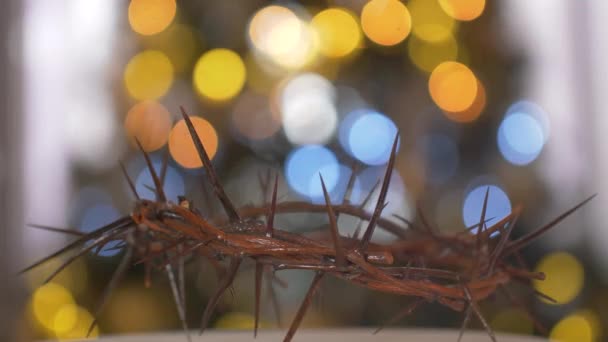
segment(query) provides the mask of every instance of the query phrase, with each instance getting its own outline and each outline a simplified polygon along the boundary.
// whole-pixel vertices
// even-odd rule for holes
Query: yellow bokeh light
[[[138,100],[151,100],[156,99],[166,94],[172,84],[174,76],[174,72],[173,67],[168,57],[162,52],[155,50],[147,50],[138,54],[131,59],[127,65],[124,72],[124,80],[127,91],[134,98]]]
[[[230,99],[237,95],[241,90],[245,82],[246,76],[246,71],[245,66],[240,56],[231,50],[225,49],[214,49],[207,52],[200,57],[195,66],[193,74],[193,83],[195,88],[199,94],[209,99],[216,101],[225,101]]]
[[[74,300],[70,292],[64,287],[58,284],[51,282],[39,287],[32,296],[31,302],[34,316],[39,323],[45,328],[53,332],[55,328],[55,316],[64,305],[74,305]]]
[[[203,166],[184,120],[182,119],[172,128],[169,138],[169,150],[171,155],[175,161],[185,168],[198,168]],[[218,138],[215,128],[207,121],[199,117],[191,116],[191,120],[196,131],[205,148],[210,159],[213,159],[217,151],[218,145]]]
[[[457,112],[443,111],[444,115],[451,120],[457,122],[462,123],[471,122],[477,119],[481,114],[485,108],[487,100],[486,90],[482,83],[478,79],[477,84],[477,93],[475,99],[469,108],[463,111]]]
[[[594,341],[593,331],[590,322],[582,315],[576,314],[572,314],[561,320],[551,329],[550,338],[550,342],[590,342]]]
[[[408,54],[411,60],[417,68],[429,73],[442,62],[448,60],[455,60],[458,55],[458,44],[451,34],[443,40],[435,42],[426,42],[414,36],[409,38],[408,45]]]
[[[331,8],[322,11],[315,15],[311,23],[313,29],[317,32],[319,39],[319,48],[321,53],[327,57],[336,58],[347,56],[353,52],[361,43],[362,36],[357,19],[351,12],[345,9],[337,8]]]
[[[202,49],[202,43],[196,33],[191,27],[181,24],[174,23],[168,28],[162,32],[154,36],[146,37],[143,41],[145,46],[159,50],[166,54],[173,66],[176,73],[182,73],[191,70],[197,53]]]
[[[532,321],[526,314],[525,312],[519,309],[511,308],[499,312],[492,320],[490,325],[492,329],[497,331],[513,333],[518,334],[532,334],[534,330],[534,326]]]
[[[599,316],[593,311],[588,309],[584,309],[582,310],[576,310],[575,314],[582,316],[589,324],[592,334],[592,340],[594,341],[599,340],[603,336],[603,332],[601,320]]]
[[[239,312],[230,312],[221,316],[215,323],[214,327],[220,329],[243,330],[249,330],[254,328],[254,316],[250,314]]]
[[[138,33],[144,35],[151,35],[159,33],[168,27],[174,18],[176,13],[176,4],[175,0],[131,0],[128,10],[128,16],[129,22],[133,30]]]
[[[71,331],[75,326],[77,322],[78,318],[78,307],[73,304],[66,304],[61,307],[54,316],[54,320],[53,329],[56,335],[60,336],[65,334]]]
[[[298,69],[310,64],[316,57],[319,43],[317,34],[308,24],[300,19],[291,9],[281,6],[271,5],[263,8],[256,12],[250,22],[248,32],[249,38],[258,53],[268,60],[269,59],[277,66],[287,69]]]
[[[535,269],[536,272],[543,272],[546,276],[546,280],[535,280],[534,285],[535,289],[551,297],[557,301],[557,304],[565,304],[570,302],[579,294],[583,287],[584,283],[584,270],[582,265],[575,257],[568,253],[564,252],[556,252],[543,257],[537,265]],[[551,302],[543,300],[548,303],[552,303]]]
[[[449,61],[442,63],[435,68],[431,74],[429,80],[429,91],[432,98],[438,107],[445,111],[452,112],[460,112],[466,110],[473,104],[478,92],[477,79],[471,70],[466,66],[457,62]]]
[[[374,42],[381,45],[388,46],[396,45],[405,39],[409,34],[411,30],[412,22],[408,8],[401,2],[397,0],[371,0],[363,7],[361,15],[361,25],[364,32],[367,37]]]
[[[79,306],[71,304],[63,306],[57,313],[54,320],[56,337],[62,340],[67,339],[82,339],[86,338],[90,327],[94,319],[90,312]],[[87,338],[97,338],[99,334],[99,329],[96,325],[91,331]]]
[[[485,0],[439,0],[440,5],[443,10],[450,16],[455,19],[465,21],[470,21],[475,19],[480,16],[483,12],[485,7]]]
[[[124,124],[126,133],[135,147],[136,145],[135,139],[139,140],[144,150],[148,152],[157,150],[164,146],[168,139],[169,133],[171,129],[171,116],[169,112],[165,107],[158,103],[153,101],[145,101],[135,104],[128,112]]]
[[[454,35],[454,31],[457,26],[455,20],[446,14],[439,4],[438,0],[411,0],[408,5],[412,18],[413,25],[412,30],[413,34],[423,41],[435,42],[444,40],[450,35]]]
[[[75,296],[81,294],[87,289],[88,283],[88,271],[85,262],[80,258],[73,262],[59,273],[52,281],[52,282],[62,286]],[[59,267],[65,260],[64,258],[58,257],[50,260],[31,271],[26,274],[26,280],[31,290],[34,290],[43,283],[48,276]]]

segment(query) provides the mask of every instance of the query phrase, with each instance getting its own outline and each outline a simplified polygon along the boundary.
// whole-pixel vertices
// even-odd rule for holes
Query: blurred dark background
[[[361,164],[352,199],[359,203],[384,171],[393,138],[398,131],[401,141],[385,216],[413,218],[418,206],[443,232],[458,231],[478,220],[486,188],[490,186],[488,215],[498,222],[518,203],[526,208],[515,230],[516,236],[540,226],[594,192],[600,196],[524,251],[529,266],[548,275],[534,287],[558,300],[558,305],[531,298],[523,289],[519,293],[556,341],[605,341],[608,318],[608,232],[604,224],[608,163],[605,147],[608,65],[607,25],[608,3],[600,1],[366,0],[305,1],[31,0],[6,2],[0,18],[3,47],[0,57],[1,114],[0,175],[2,220],[0,255],[1,284],[0,335],[5,340],[81,338],[91,320],[91,314],[123,252],[112,248],[80,259],[43,287],[42,280],[64,256],[20,277],[15,272],[67,243],[72,237],[27,227],[30,222],[89,231],[130,212],[134,200],[117,164],[123,160],[141,195],[152,199],[151,178],[132,140],[137,136],[159,169],[165,154],[170,155],[166,189],[172,201],[185,193],[207,216],[222,214],[217,204],[205,196],[201,183],[203,171],[179,120],[179,105],[197,117],[194,121],[231,198],[239,205],[261,204],[264,198],[257,179],[269,170],[280,171],[280,200],[323,201],[317,175],[321,171],[334,201],[341,201],[354,160]],[[122,282],[100,317],[98,335],[180,329],[167,280],[158,274],[149,290],[143,287],[143,268],[136,266]],[[328,278],[305,322],[305,326],[379,326],[411,300],[372,292]],[[217,328],[251,328],[253,323],[253,271],[245,264],[235,283],[233,296],[226,295],[212,321]],[[194,260],[187,267],[188,324],[196,328],[205,303],[217,284],[212,267]],[[483,310],[495,330],[525,334],[540,334],[524,311],[510,306],[498,295],[483,304]],[[306,272],[280,272],[288,287],[275,286],[281,302],[283,327],[290,321],[313,275]],[[398,323],[403,326],[460,327],[462,316],[430,305]],[[277,225],[282,229],[305,233],[326,224],[324,215],[280,215]],[[273,305],[265,298],[262,311],[262,326],[276,327]],[[341,234],[353,234],[357,221],[341,216]],[[377,242],[391,242],[392,236],[379,230],[374,238]]]

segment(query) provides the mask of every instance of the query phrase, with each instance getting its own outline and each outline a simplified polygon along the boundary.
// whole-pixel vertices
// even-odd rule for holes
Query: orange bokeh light
[[[198,168],[203,166],[184,120],[182,118],[172,129],[169,136],[169,151],[174,160],[184,168]],[[191,120],[196,131],[205,148],[210,159],[213,159],[217,151],[218,145],[218,138],[215,128],[206,120],[199,117],[191,116]]]
[[[169,112],[165,107],[158,103],[153,101],[144,101],[136,104],[129,110],[125,119],[124,125],[127,135],[135,146],[136,144],[135,139],[139,140],[144,150],[148,152],[157,150],[164,146],[168,139],[169,133],[171,129],[171,116]]]
[[[485,108],[487,99],[486,94],[485,88],[482,83],[478,79],[477,86],[477,94],[471,106],[467,109],[463,111],[458,112],[454,112],[444,111],[444,113],[449,119],[453,121],[462,123],[471,122],[477,119],[481,114]]]
[[[363,8],[361,15],[361,25],[364,32],[367,37],[374,42],[381,45],[388,46],[396,45],[405,39],[410,34],[412,22],[410,14],[406,6],[401,2],[397,0],[370,0]]]
[[[159,33],[166,29],[175,17],[176,11],[176,0],[132,0],[129,5],[128,12],[128,16],[129,22],[133,30],[138,33],[144,35],[151,35]]]
[[[439,0],[439,3],[442,9],[451,17],[458,20],[466,21],[470,21],[475,19],[480,16],[483,12],[485,8],[486,0]]]
[[[432,98],[438,107],[445,111],[452,112],[461,112],[467,110],[473,103],[476,98],[478,90],[478,82],[476,77],[472,71],[465,65],[457,62],[448,61],[442,63],[436,67],[430,75],[429,84],[429,91]]]

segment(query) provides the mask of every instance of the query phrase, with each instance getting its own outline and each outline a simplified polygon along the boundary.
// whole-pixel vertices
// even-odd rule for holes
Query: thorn
[[[260,303],[261,296],[262,278],[263,273],[264,269],[264,265],[262,263],[256,262],[255,269],[255,301],[254,308],[255,312],[254,315],[254,338],[256,338],[259,325]]]
[[[27,226],[34,228],[50,231],[64,234],[77,236],[81,237],[86,235],[87,234],[76,230],[75,230],[67,228],[62,228],[36,224],[27,224]]]
[[[388,321],[376,329],[373,333],[374,336],[387,326],[391,325],[400,320],[404,317],[411,314],[417,307],[421,305],[424,301],[423,299],[418,298],[412,302],[402,310],[395,315]]]
[[[214,294],[209,300],[206,307],[201,320],[201,328],[199,334],[200,335],[204,332],[208,325],[212,313],[224,292],[230,287],[235,277],[242,260],[241,256],[236,256],[232,258],[230,264],[229,269],[220,283],[218,288]]]
[[[274,184],[270,208],[267,219],[267,230],[266,235],[269,237],[273,237],[274,233],[274,219],[276,211],[278,183],[278,173],[276,174]]]
[[[128,173],[124,164],[121,160],[119,163],[123,175],[127,181],[132,193],[138,201],[140,198],[137,192],[134,184]]]
[[[302,303],[301,304],[291,325],[283,341],[287,342],[291,341],[301,322],[308,308],[313,297],[319,286],[320,282],[323,277],[325,273],[323,272],[317,272],[314,277]]]
[[[321,174],[319,174],[328,214],[330,226],[331,234],[334,245],[336,256],[336,264],[339,266],[346,266],[346,261],[345,254],[340,244],[340,238],[338,226],[336,217],[333,210],[330,197],[328,193]]]
[[[144,156],[147,165],[151,176],[153,179],[155,187],[157,200],[161,202],[166,202],[167,198],[166,197],[161,183],[159,179],[148,154],[143,148],[141,144],[137,138],[134,138],[140,150]]]
[[[186,318],[186,314],[184,304],[176,283],[175,277],[170,263],[165,265],[165,270],[167,274],[170,285],[175,303],[178,313],[179,318],[183,329],[187,337],[188,342],[191,342],[191,337],[188,328]]]
[[[197,133],[188,114],[182,106],[180,106],[181,113],[184,119],[193,142],[197,150],[200,159],[205,169],[208,181],[213,185],[214,192],[220,201],[230,220],[233,221],[239,221],[240,217],[237,211],[225,192],[220,183],[214,168],[200,138]]]

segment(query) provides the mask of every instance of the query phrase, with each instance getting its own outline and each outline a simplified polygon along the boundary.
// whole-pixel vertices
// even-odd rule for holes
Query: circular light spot
[[[371,165],[381,165],[386,163],[389,159],[393,143],[398,131],[394,123],[387,117],[379,113],[372,112],[360,117],[353,123],[349,133],[348,145],[350,151],[354,157],[366,164]]]
[[[292,151],[288,156],[285,163],[285,174],[289,186],[302,196],[310,198],[319,198],[323,196],[323,193],[319,176],[321,172],[328,192],[332,192],[338,182],[339,176],[339,165],[336,157],[333,152],[322,146],[316,145],[306,145],[298,148]]]
[[[436,105],[443,110],[451,112],[458,112],[466,110],[473,104],[478,92],[477,79],[471,70],[466,66],[457,62],[450,61],[442,63],[432,71],[429,81],[429,91],[432,98]]]
[[[255,318],[250,314],[238,312],[230,312],[223,315],[215,322],[214,327],[220,329],[243,330],[249,330],[254,328]]]
[[[32,297],[32,303],[34,316],[41,325],[47,329],[53,331],[55,322],[55,317],[58,311],[65,305],[74,304],[74,300],[69,291],[62,286],[52,282],[50,282],[38,288],[34,293]]]
[[[133,30],[138,33],[144,35],[151,35],[156,34],[164,30],[171,23],[175,16],[176,12],[176,4],[175,0],[131,0],[128,10],[128,14],[129,22]]]
[[[418,0],[410,0],[408,4],[412,17],[413,26],[412,29],[413,34],[420,39],[425,41],[434,42],[445,40],[448,36],[453,35],[456,27],[456,24],[453,18],[447,15],[441,8],[438,1]]]
[[[113,206],[109,204],[97,204],[86,209],[80,223],[80,231],[85,232],[90,232],[99,228],[121,217],[120,212]],[[113,240],[105,244],[105,245],[98,254],[99,256],[106,257],[113,256],[119,253],[123,248],[115,248],[121,243],[117,240]]]
[[[414,36],[409,39],[408,44],[408,55],[416,67],[426,72],[430,73],[442,62],[448,60],[455,60],[458,55],[458,44],[452,34],[449,34],[445,39],[437,41],[429,42],[420,39]]]
[[[300,145],[309,144],[322,144],[327,142],[332,136],[336,130],[338,118],[334,102],[335,92],[333,85],[326,79],[318,74],[310,73],[297,75],[285,85],[280,94],[280,104],[283,128],[288,139],[291,143]]]
[[[183,178],[180,173],[171,166],[167,166],[163,190],[168,200],[177,202],[177,197],[185,194],[185,186]],[[135,183],[136,190],[140,196],[140,197],[153,200],[155,197],[155,188],[153,179],[147,166],[144,167],[136,178]],[[162,162],[154,161],[153,166],[159,178],[162,167]]]
[[[466,21],[470,21],[475,19],[480,16],[483,12],[485,7],[485,0],[439,0],[439,3],[442,9],[451,17],[458,20]]]
[[[519,309],[509,308],[498,313],[492,320],[490,325],[494,330],[498,331],[524,335],[528,335],[533,333],[534,329],[533,323],[526,314],[526,313]]]
[[[459,159],[458,149],[454,141],[448,136],[437,134],[432,134],[422,138],[419,144],[419,148],[423,154],[427,170],[426,173],[429,181],[433,184],[438,185],[444,183],[454,175],[458,167]]]
[[[540,153],[544,145],[544,141],[542,129],[537,121],[532,117],[528,115],[519,113],[515,113],[506,116],[503,120],[498,129],[497,140],[499,149],[504,158],[511,163],[517,165],[527,165],[536,159]]]
[[[455,112],[443,111],[446,117],[451,120],[457,122],[462,123],[471,122],[477,119],[481,114],[485,108],[487,99],[486,98],[486,93],[485,88],[479,79],[477,82],[477,93],[474,101],[472,105],[467,109],[459,112]]]
[[[482,185],[475,188],[466,195],[462,211],[462,215],[465,226],[469,227],[474,225],[479,224],[481,217],[486,191],[489,191],[488,196],[487,207],[485,217],[486,224],[488,227],[497,222],[498,222],[511,213],[511,204],[509,198],[503,190],[497,186],[493,185]],[[472,229],[470,233],[476,234],[478,229]],[[493,235],[499,234],[496,231]]]
[[[164,53],[154,50],[146,50],[133,57],[128,63],[125,69],[124,76],[124,80],[127,91],[134,98],[138,100],[152,100],[164,96],[170,87],[173,81],[173,67],[169,59]]]
[[[203,54],[197,62],[194,69],[193,76],[194,87],[200,95],[215,101],[225,101],[230,99],[237,95],[241,90],[244,84],[246,77],[246,70],[243,62],[239,55],[232,51],[227,49],[214,49]]]
[[[549,118],[547,114],[543,108],[538,104],[528,100],[521,100],[514,103],[507,109],[506,114],[507,115],[518,113],[524,114],[528,115],[532,117],[538,122],[542,129],[545,143],[548,139],[550,134],[550,123]]]
[[[318,45],[317,36],[310,26],[299,18],[291,9],[281,6],[272,5],[263,8],[255,13],[250,23],[248,32],[250,40],[257,52],[277,65],[289,69],[296,69],[304,66],[313,60],[317,52]]]
[[[77,322],[78,314],[78,307],[73,304],[66,304],[61,307],[57,312],[54,317],[54,332],[60,336],[65,334],[73,329]]]
[[[99,334],[99,329],[96,325],[88,335],[89,328],[93,321],[93,316],[85,309],[79,306],[70,304],[61,307],[55,317],[55,333],[57,338],[62,339],[75,339],[96,338]]]
[[[396,45],[405,39],[410,33],[412,23],[410,13],[405,5],[401,2],[397,0],[371,0],[363,7],[361,15],[361,22],[362,28],[367,37],[374,42],[381,45],[388,46]]]
[[[150,152],[161,148],[167,142],[169,133],[171,129],[171,116],[167,109],[159,103],[151,101],[145,101],[134,105],[128,112],[124,124],[126,132],[133,144],[136,145],[135,138],[139,141],[145,151]]]
[[[169,151],[174,160],[184,168],[199,168],[203,166],[185,122],[182,118],[173,128],[169,136]],[[204,146],[210,159],[213,159],[217,151],[218,145],[218,137],[215,129],[209,122],[204,119],[199,117],[191,116],[190,118],[197,134]]]
[[[275,134],[281,127],[281,119],[278,114],[272,111],[267,97],[258,95],[251,92],[247,92],[239,97],[232,113],[232,125],[240,134],[250,139],[259,140],[268,138]]]
[[[556,252],[548,255],[542,258],[535,268],[535,272],[543,272],[546,276],[546,280],[535,280],[534,285],[535,289],[543,293],[556,300],[558,304],[565,304],[570,302],[580,294],[584,284],[584,268],[577,258],[570,254],[565,252]],[[545,302],[551,304],[551,302],[540,299]]]
[[[312,27],[317,33],[320,41],[319,48],[321,53],[328,57],[337,58],[346,56],[352,53],[361,43],[361,34],[356,17],[349,10],[338,8],[331,8],[322,11],[315,15],[311,23]]]
[[[550,338],[551,342],[590,342],[594,341],[593,337],[592,328],[588,321],[583,316],[576,314],[572,314],[561,320],[551,329]]]

